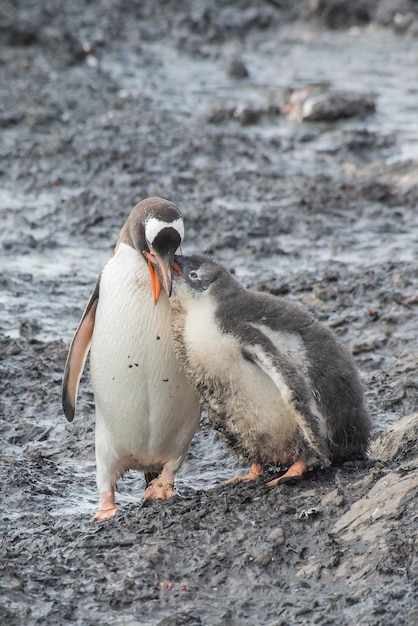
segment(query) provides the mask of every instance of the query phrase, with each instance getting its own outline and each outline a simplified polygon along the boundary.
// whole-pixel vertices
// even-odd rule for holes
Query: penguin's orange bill
[[[157,303],[160,296],[162,284],[157,267],[163,274],[163,280],[168,281],[164,275],[164,268],[162,268],[155,255],[149,252],[144,251],[143,253],[146,258],[148,262],[148,268],[150,273],[151,281],[155,304]],[[174,271],[181,277],[184,276],[183,272],[179,265],[174,261],[172,266]]]
[[[157,303],[160,296],[161,290],[161,281],[157,272],[152,262],[147,255],[148,261],[148,267],[151,279],[152,288],[154,299],[155,304]],[[153,256],[152,254],[148,256]]]

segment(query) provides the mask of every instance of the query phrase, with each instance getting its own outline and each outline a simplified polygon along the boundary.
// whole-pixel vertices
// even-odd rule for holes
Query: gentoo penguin
[[[278,465],[287,469],[286,474],[267,483],[274,486],[278,481],[302,477],[308,468],[328,466],[331,462],[365,457],[371,430],[371,422],[365,403],[361,382],[352,358],[347,349],[338,343],[332,332],[321,324],[300,304],[268,294],[249,291],[242,287],[224,267],[205,256],[195,255],[188,257],[176,257],[179,274],[174,276],[173,294],[169,302],[173,308],[172,329],[176,354],[189,380],[209,406],[211,423],[222,434],[232,448],[252,464],[250,473],[230,480],[250,480],[261,475],[266,465]]]
[[[199,420],[200,402],[198,395],[188,382],[176,359],[171,341],[170,322],[172,314],[167,295],[171,293],[174,255],[183,240],[184,228],[182,215],[176,204],[154,196],[142,201],[134,207],[123,227],[113,254],[102,270],[72,341],[65,368],[62,395],[64,413],[69,421],[73,420],[79,381],[89,349],[91,378],[96,408],[96,427],[95,438],[99,507],[94,519],[98,520],[110,517],[117,511],[114,494],[117,480],[129,469],[144,471],[147,488],[144,497],[148,499],[168,498],[174,495],[174,475],[182,463]],[[158,267],[165,290],[160,293],[161,283],[153,265]]]

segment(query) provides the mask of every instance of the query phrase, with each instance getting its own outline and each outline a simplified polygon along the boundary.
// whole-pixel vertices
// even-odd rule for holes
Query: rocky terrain
[[[418,425],[417,364],[418,290],[418,135],[417,124],[418,5],[411,1],[226,1],[135,2],[120,0],[60,3],[56,0],[2,1],[0,8],[0,465],[1,480],[0,623],[6,625],[219,626],[310,624],[386,626],[418,623],[417,556]],[[227,265],[244,285],[301,301],[351,349],[359,366],[375,427],[369,460],[309,473],[304,481],[268,489],[265,477],[249,485],[220,485],[241,466],[209,428],[204,417],[176,482],[180,496],[168,502],[143,504],[143,477],[131,472],[119,484],[122,509],[110,522],[91,523],[96,504],[94,453],[94,403],[87,370],[82,380],[77,420],[67,425],[59,402],[62,373],[70,340],[97,277],[133,204],[151,194],[170,198],[182,208],[186,219],[185,253],[204,250]]]

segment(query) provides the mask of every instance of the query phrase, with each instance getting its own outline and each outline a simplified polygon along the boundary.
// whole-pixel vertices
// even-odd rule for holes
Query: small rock
[[[154,545],[150,546],[143,551],[142,551],[140,556],[151,564],[155,564],[159,561],[161,557],[160,551],[160,547],[159,543]]]
[[[312,296],[304,296],[301,300],[301,301],[306,307],[320,310],[325,311],[329,309],[329,305],[327,303],[320,299],[316,297]]]
[[[418,448],[418,413],[415,413],[398,421],[390,428],[379,436],[371,445],[370,454],[373,457],[383,461],[390,461],[404,457],[412,450]]]
[[[328,493],[329,494],[324,495],[321,501],[321,505],[325,507],[331,505],[338,506],[338,507],[343,505],[345,501],[344,497],[343,496],[338,489],[335,489]]]
[[[314,555],[309,556],[306,564],[303,565],[295,574],[297,578],[303,578],[303,579],[307,578],[311,575],[318,572],[321,567],[321,563],[318,557]]]
[[[364,117],[375,112],[376,108],[374,97],[372,95],[360,94],[355,94],[350,91],[338,90],[321,90],[309,86],[304,89],[293,91],[289,99],[283,107],[282,111],[290,121],[294,121],[298,122],[305,121],[335,121],[339,119],[358,117]]]
[[[17,343],[18,342],[12,341],[14,342],[9,345],[8,345],[6,349],[6,353],[11,356],[15,356],[22,353],[22,346]]]
[[[308,11],[320,17],[329,28],[334,29],[346,29],[353,26],[368,24],[371,20],[374,13],[373,9],[375,5],[380,3],[370,2],[366,2],[363,0],[352,0],[349,2],[342,0],[311,0],[306,3]],[[381,2],[383,5],[388,3]]]
[[[218,125],[226,123],[232,120],[238,122],[243,126],[256,124],[263,118],[275,117],[275,116],[280,115],[280,109],[275,105],[270,105],[266,107],[256,107],[252,105],[239,105],[232,107],[221,107],[211,112],[207,117],[207,121],[212,124]]]
[[[313,291],[316,297],[323,301],[332,300],[330,299],[335,299],[337,294],[335,289],[331,287],[327,286],[323,286],[317,283],[316,282],[313,286]]]
[[[273,554],[273,552],[271,548],[266,548],[268,549],[262,550],[256,557],[255,555],[254,561],[259,565],[263,566],[263,567],[269,564],[272,558]]]
[[[244,79],[249,77],[249,73],[243,61],[237,58],[234,58],[229,61],[227,68],[227,75],[232,78],[239,79]]]
[[[269,541],[273,542],[278,545],[282,545],[284,543],[285,539],[285,535],[283,530],[281,527],[277,527],[271,531],[267,538]]]
[[[393,22],[393,26],[395,31],[399,33],[403,33],[407,32],[417,17],[412,13],[401,13],[399,12],[394,15]]]
[[[245,106],[243,107],[237,107],[234,112],[234,117],[239,120],[239,121],[243,126],[255,124],[259,121],[261,116],[263,112],[260,110],[250,106]]]
[[[20,322],[19,331],[20,337],[30,338],[36,336],[41,329],[41,325],[35,320],[23,320]]]
[[[192,613],[186,612],[178,612],[164,618],[158,622],[157,626],[198,626],[202,624],[200,617]]]
[[[0,114],[0,128],[8,128],[12,126],[15,126],[25,119],[25,115],[22,111],[7,111]]]

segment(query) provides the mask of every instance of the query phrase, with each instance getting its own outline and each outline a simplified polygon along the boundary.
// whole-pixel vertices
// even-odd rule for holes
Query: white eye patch
[[[173,228],[177,231],[179,235],[181,240],[183,240],[184,234],[184,225],[183,220],[179,218],[171,222],[167,222],[154,217],[151,217],[146,220],[145,227],[145,237],[148,244],[152,246],[153,243],[159,232],[165,228]]]
[[[201,280],[201,272],[198,270],[191,270],[189,273],[189,277],[192,281]]]

